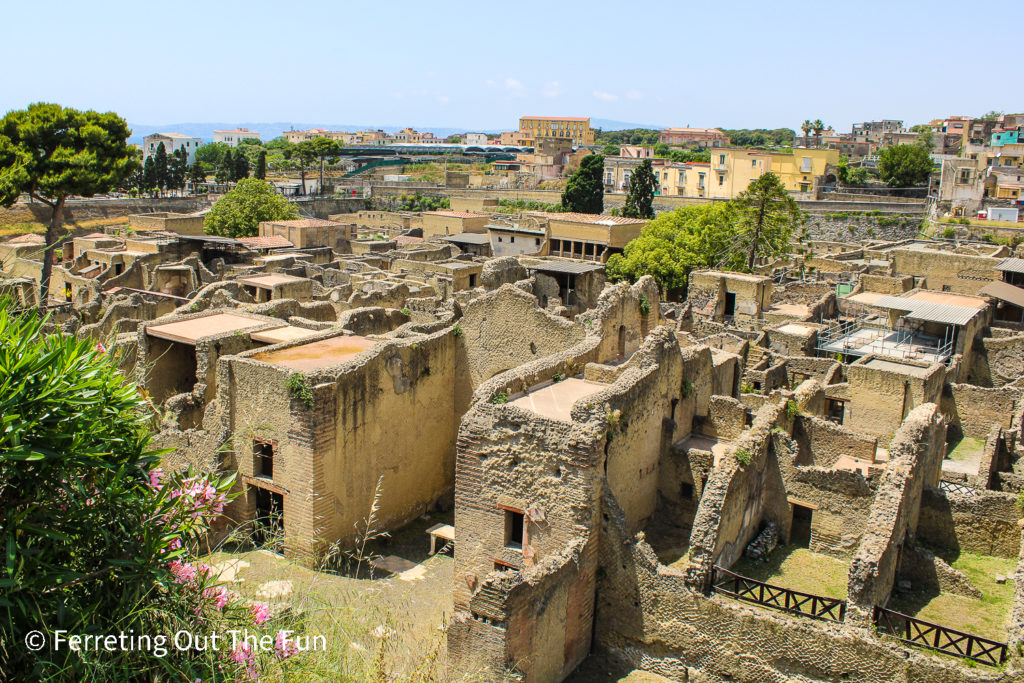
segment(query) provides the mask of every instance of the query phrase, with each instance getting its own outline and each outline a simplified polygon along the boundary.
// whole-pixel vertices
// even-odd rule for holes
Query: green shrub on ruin
[[[297,373],[290,375],[287,381],[287,387],[292,398],[301,400],[307,410],[311,410],[314,405],[314,401],[313,396],[307,381],[304,375]]]
[[[497,405],[500,404],[506,404],[509,399],[508,394],[504,392],[498,392],[491,397],[490,402]]]
[[[693,395],[694,385],[692,381],[688,380],[683,380],[681,387],[681,398],[686,399]]]
[[[639,310],[642,316],[646,317],[650,313],[651,309],[651,303],[646,295],[641,295],[639,302]]]
[[[956,235],[956,229],[952,227],[948,227],[943,230],[942,235],[943,238],[950,239],[954,238]]]
[[[736,450],[734,454],[738,462],[745,466],[750,464],[752,457],[750,452],[746,449],[740,449]]]
[[[799,414],[799,406],[795,400],[790,399],[786,401],[785,407],[785,411],[787,420],[791,422],[796,419]]]

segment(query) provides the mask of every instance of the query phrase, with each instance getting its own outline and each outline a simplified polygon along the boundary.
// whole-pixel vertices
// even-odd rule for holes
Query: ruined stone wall
[[[848,428],[817,417],[798,416],[794,424],[793,437],[800,446],[801,454],[809,457],[810,461],[800,463],[821,467],[832,467],[842,455],[873,463],[877,446],[877,438],[855,432]]]
[[[993,268],[1000,259],[990,257],[955,253],[930,249],[894,249],[888,253],[896,275],[912,275],[926,280],[919,285],[934,290],[942,290],[948,286],[948,291],[965,294],[976,294],[989,281],[1002,279],[1002,273]]]
[[[822,358],[807,356],[787,356],[785,359],[789,385],[795,387],[805,380],[811,378],[819,380],[823,386],[836,383],[842,380],[842,364],[831,358]]]
[[[1022,390],[1015,387],[984,388],[969,384],[947,384],[948,390],[943,392],[942,408],[950,424],[958,427],[964,436],[975,438],[986,438],[993,426],[997,425],[1004,428],[1010,428],[1012,416],[1016,413]]]
[[[865,366],[871,357],[846,367],[848,383],[827,387],[828,396],[847,400],[843,424],[853,430],[884,438],[890,438],[901,425],[904,416],[915,407],[925,403],[940,402],[945,368],[938,365],[931,366],[924,378],[899,372]]]
[[[895,276],[871,275],[866,273],[861,275],[859,280],[860,284],[859,291],[870,292],[877,292],[889,295],[899,295],[909,291],[913,288],[914,277],[910,275],[902,276]]]
[[[948,492],[934,488],[925,488],[922,495],[920,519],[917,530],[917,537],[932,547],[1004,557],[1015,557],[1020,550],[1020,529],[1016,523],[1023,515],[1015,503],[1016,495],[994,491],[976,490],[971,493]]]
[[[463,316],[459,322],[462,332],[459,349],[467,368],[471,384],[475,387],[499,373],[526,363],[567,349],[582,341],[585,335],[584,327],[539,309],[535,297],[511,285],[507,284],[466,304],[463,308]]]
[[[699,432],[704,435],[720,441],[728,441],[739,437],[746,427],[746,419],[747,409],[741,401],[728,396],[713,395],[708,402],[707,415],[699,424]]]
[[[968,383],[984,387],[999,387],[1014,381],[1024,374],[1024,334],[1001,337],[983,337],[973,346],[972,361],[969,365]]]
[[[659,564],[651,546],[624,533],[614,517],[603,524],[596,615],[596,646],[603,654],[672,681],[712,683],[762,683],[855,681],[861,683],[1009,683],[1020,677],[1019,667],[1002,671],[964,666],[961,662],[934,656],[876,636],[872,630],[793,616],[747,604],[718,595],[709,596],[686,585],[682,571]]]
[[[747,544],[760,530],[764,521],[775,522],[784,538],[788,536],[791,519],[790,511],[770,430],[786,421],[783,403],[767,403],[758,412],[751,427],[740,437],[712,472],[697,511],[690,540],[690,565],[687,571],[687,580],[692,586],[704,589],[709,585],[714,565],[729,567],[740,555]],[[749,461],[743,465],[740,458]]]
[[[851,562],[849,571],[847,620],[866,626],[870,621],[874,606],[885,604],[893,585],[898,564],[899,546],[913,536],[918,524],[922,488],[937,485],[945,449],[945,424],[935,404],[923,404],[910,413],[890,444],[890,461],[884,473],[871,509],[861,543]]]

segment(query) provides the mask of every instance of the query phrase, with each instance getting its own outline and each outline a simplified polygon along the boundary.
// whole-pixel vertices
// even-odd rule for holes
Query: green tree
[[[169,162],[169,170],[170,186],[175,190],[180,191],[184,189],[188,174],[188,157],[187,153],[183,147],[179,147],[172,155]]]
[[[929,150],[919,143],[909,145],[897,145],[884,148],[879,151],[878,171],[880,178],[892,187],[907,187],[927,182],[933,168],[933,164],[929,154]]]
[[[195,151],[195,160],[203,162],[211,167],[216,168],[220,166],[223,160],[225,154],[230,148],[226,143],[220,142],[215,142],[202,145]]]
[[[932,131],[930,124],[917,124],[910,127],[909,131],[916,133],[922,133],[926,131]]]
[[[306,140],[297,144],[290,148],[284,150],[285,159],[294,161],[300,170],[301,193],[305,195],[306,191],[305,175],[306,170],[318,156],[317,152],[312,140]]]
[[[154,171],[157,188],[162,192],[168,187],[170,178],[167,152],[163,142],[160,142],[154,155]]]
[[[805,120],[800,127],[803,133],[805,140],[805,144],[809,141],[809,137],[810,133],[813,129],[813,123],[809,119],[805,119]]]
[[[155,190],[157,186],[157,180],[155,162],[153,155],[150,155],[145,161],[143,166],[142,181],[142,190],[145,192],[151,192]]]
[[[192,187],[192,192],[195,193],[199,185],[205,182],[206,178],[206,173],[202,162],[197,161],[189,168],[189,177]]]
[[[267,156],[265,150],[261,150],[258,156],[255,170],[254,177],[261,180],[265,179],[266,175],[267,161],[266,163]]]
[[[927,128],[919,132],[915,143],[923,147],[930,152],[932,151],[934,144],[934,134],[930,128]]]
[[[131,133],[124,119],[113,113],[102,113],[65,108],[55,104],[36,103],[26,109],[8,112],[0,121],[0,169],[7,169],[7,179],[0,186],[0,206],[10,207],[23,192],[50,207],[50,217],[45,236],[46,251],[40,280],[40,302],[45,305],[48,299],[54,249],[58,241],[58,230],[63,222],[65,202],[70,195],[89,197],[111,191],[119,186],[137,170],[138,163],[135,150],[125,142]]]
[[[283,150],[291,149],[294,145],[283,136],[279,136],[272,139],[263,146],[268,150],[285,151]]]
[[[822,143],[822,134],[825,129],[825,125],[821,119],[816,119],[812,124],[812,129],[815,134],[816,141],[816,145],[820,147]]]
[[[232,163],[233,169],[232,176],[232,180],[236,181],[249,177],[250,170],[248,157],[246,155],[243,150],[237,150]]]
[[[256,236],[259,222],[293,219],[299,217],[296,208],[280,195],[265,181],[253,178],[246,178],[239,181],[237,186],[217,201],[207,214],[204,223],[204,231],[209,234],[231,237]]]
[[[994,110],[990,110],[981,116],[981,120],[988,121],[996,121],[999,117],[1003,115],[1003,112]]]
[[[653,152],[655,156],[664,158],[669,156],[671,150],[668,144],[660,142],[653,146]]]
[[[604,164],[604,158],[600,153],[583,157],[578,170],[569,179],[561,196],[561,202],[566,211],[594,214],[602,214],[604,188],[603,184]]]
[[[862,185],[866,184],[870,177],[870,171],[865,167],[861,166],[856,168],[850,169],[847,174],[847,182],[852,185]]]
[[[730,203],[736,211],[737,246],[747,252],[746,271],[752,271],[758,258],[769,258],[788,253],[790,249],[790,238],[798,225],[803,222],[803,216],[795,201],[774,173],[768,172],[754,180]]]
[[[695,268],[724,268],[738,259],[732,258],[735,245],[731,228],[733,209],[727,202],[685,207],[661,214],[644,227],[641,235],[627,244],[622,254],[612,254],[606,265],[608,277],[614,281],[626,280],[634,282],[644,275],[652,275],[670,298],[679,298],[684,295],[689,271]]]
[[[311,141],[311,147],[319,161],[319,191],[322,192],[324,185],[324,163],[327,158],[336,156],[341,153],[342,147],[341,143],[332,139],[323,137],[319,137]]]
[[[656,187],[656,182],[653,171],[651,159],[644,159],[631,175],[627,190],[627,194],[621,216],[633,218],[650,219],[654,218],[653,199]]]
[[[224,154],[218,167],[215,176],[216,183],[225,183],[232,180],[235,172],[234,163],[230,149],[227,149]]]
[[[606,144],[602,150],[602,154],[605,156],[618,156],[621,150],[619,146],[610,143]]]

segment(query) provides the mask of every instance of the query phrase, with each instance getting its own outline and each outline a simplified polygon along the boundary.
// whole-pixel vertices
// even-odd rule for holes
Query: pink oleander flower
[[[175,581],[181,584],[192,583],[197,579],[198,571],[196,567],[186,562],[182,562],[176,559],[169,562],[169,567],[172,573],[175,577]]]
[[[230,651],[230,658],[239,665],[250,665],[255,661],[255,656],[249,643],[244,641]]]
[[[155,468],[149,472],[149,483],[150,487],[156,490],[160,490],[162,487],[161,480],[163,476],[163,472],[162,468]]]
[[[94,350],[98,352],[99,353],[105,353],[107,350],[105,346],[102,343],[98,342],[94,345]]]
[[[262,624],[268,620],[270,616],[268,605],[265,603],[255,603],[250,607],[256,624],[258,625]]]
[[[282,660],[289,658],[298,652],[294,639],[287,638],[287,632],[283,630],[279,630],[275,639],[275,647],[278,658]]]
[[[213,600],[216,609],[221,610],[227,604],[229,595],[227,590],[223,586],[205,589],[203,593],[204,597]]]

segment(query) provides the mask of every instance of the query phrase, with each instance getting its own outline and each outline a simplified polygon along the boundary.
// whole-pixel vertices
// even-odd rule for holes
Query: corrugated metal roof
[[[1024,273],[1024,259],[1009,257],[1011,258],[1005,258],[994,267],[995,270],[1020,273]]]
[[[996,281],[988,284],[980,290],[980,294],[991,296],[1005,302],[1024,308],[1024,289],[1008,283]]]
[[[906,319],[957,325],[961,326],[965,324],[982,311],[978,308],[931,302],[904,297],[885,296],[870,304],[874,307],[906,312]]]

